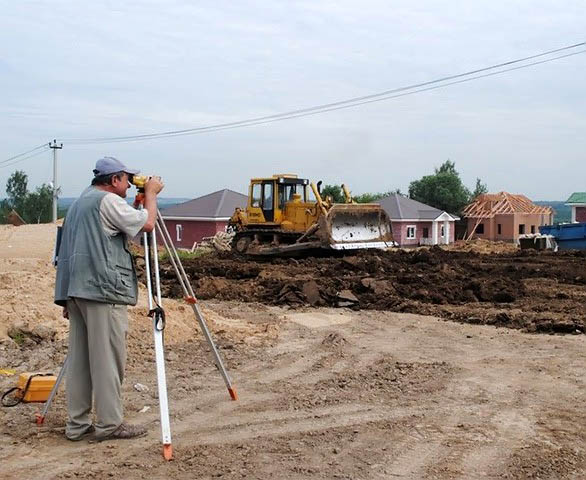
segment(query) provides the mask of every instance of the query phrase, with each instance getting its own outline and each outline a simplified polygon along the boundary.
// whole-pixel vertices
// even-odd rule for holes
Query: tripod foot
[[[173,454],[172,449],[172,445],[170,444],[164,444],[163,447],[163,455],[164,459],[168,461],[172,460]]]
[[[45,417],[42,415],[38,413],[35,413],[35,417],[36,419],[35,421],[38,426],[41,426],[44,422]]]
[[[239,398],[238,397],[236,391],[233,387],[229,388],[228,389],[229,393],[232,400],[235,401]]]

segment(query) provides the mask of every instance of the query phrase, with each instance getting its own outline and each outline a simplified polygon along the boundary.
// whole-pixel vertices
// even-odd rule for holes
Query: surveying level
[[[134,185],[140,190],[144,190],[145,185],[147,182],[151,177],[152,176],[136,175],[130,175],[129,178],[129,182]]]

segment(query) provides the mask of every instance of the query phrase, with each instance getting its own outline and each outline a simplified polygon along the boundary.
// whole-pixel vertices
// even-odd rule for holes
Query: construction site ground
[[[162,457],[152,332],[143,288],[139,305],[130,309],[127,371],[123,390],[127,420],[148,425],[148,436],[130,441],[71,442],[64,439],[65,401],[62,389],[43,427],[34,425],[34,414],[41,406],[30,403],[0,410],[0,478],[91,478],[158,479],[229,478],[452,479],[496,478],[583,479],[586,475],[586,414],[584,308],[586,296],[586,260],[583,254],[519,253],[512,246],[475,243],[444,249],[369,253],[352,256],[258,261],[214,254],[185,262],[205,315],[238,391],[239,401],[231,401],[189,307],[177,299],[165,298],[167,372],[175,459],[167,463]],[[58,371],[67,351],[67,322],[52,301],[54,270],[50,263],[55,227],[49,226],[0,227],[0,389],[6,390],[17,382],[9,371]],[[179,292],[167,265],[162,265],[165,294],[176,297]]]

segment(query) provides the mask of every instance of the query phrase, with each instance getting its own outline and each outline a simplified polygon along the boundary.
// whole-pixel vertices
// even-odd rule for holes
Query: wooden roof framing
[[[494,194],[483,194],[478,196],[475,201],[465,207],[462,213],[463,216],[469,218],[491,218],[496,215],[509,214],[552,214],[554,210],[550,207],[545,207],[534,204],[530,199],[523,195],[517,195],[506,192],[501,192]]]

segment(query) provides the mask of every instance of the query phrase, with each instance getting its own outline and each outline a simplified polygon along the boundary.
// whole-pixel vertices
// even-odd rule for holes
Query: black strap
[[[4,407],[13,407],[21,403],[26,395],[30,386],[31,382],[34,377],[47,376],[54,375],[51,373],[39,373],[31,375],[28,379],[24,389],[20,389],[19,387],[14,387],[5,392],[2,396],[0,400]],[[15,391],[19,391],[22,392],[18,395],[13,395],[13,403],[7,403],[5,399],[10,394]]]
[[[153,318],[154,323],[154,327],[159,331],[163,331],[165,328],[166,322],[164,309],[160,305],[156,305],[156,307],[152,309],[147,313],[149,317]]]
[[[146,238],[147,243],[146,248],[152,253],[149,256],[149,262],[153,262],[149,267],[150,275],[152,299],[155,307],[148,312],[149,317],[153,318],[154,324],[154,328],[158,331],[164,331],[166,322],[164,309],[158,304],[154,290],[156,283],[156,277],[154,271],[154,264],[153,257],[157,254],[148,234]]]

